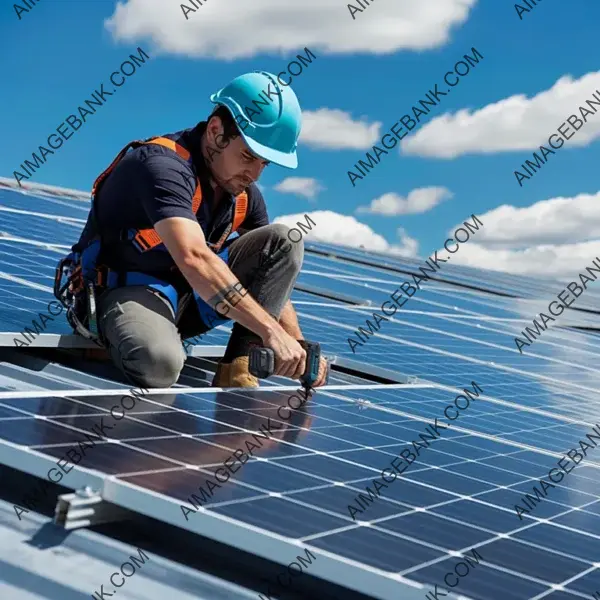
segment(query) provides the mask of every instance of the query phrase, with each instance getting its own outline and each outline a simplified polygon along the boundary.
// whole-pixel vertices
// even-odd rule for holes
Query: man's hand
[[[275,357],[275,370],[274,374],[287,377],[294,379],[298,379],[304,374],[306,366],[306,352],[295,339],[288,334],[283,328],[279,326],[270,331],[262,340],[264,345],[274,351]]]

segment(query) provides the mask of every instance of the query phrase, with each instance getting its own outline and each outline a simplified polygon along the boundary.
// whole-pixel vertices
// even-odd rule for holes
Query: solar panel
[[[515,317],[526,318],[530,323],[532,316],[543,310],[547,310],[548,302],[557,292],[564,288],[564,284],[556,284],[553,290],[544,290],[544,295],[536,298],[520,299],[490,296],[471,289],[457,289],[457,287],[436,281],[425,282],[418,293],[410,300],[410,308],[417,310],[437,307],[438,312],[477,314],[488,317]],[[309,285],[322,290],[337,293],[371,302],[372,306],[380,306],[403,281],[413,282],[410,277],[382,272],[379,268],[356,267],[352,265],[339,265],[318,257],[314,258],[310,254],[304,265],[303,271],[298,279],[299,284]],[[596,315],[572,308],[561,315],[561,325],[584,325],[595,322]]]
[[[106,501],[287,566],[305,548],[317,557],[309,567],[311,575],[380,600],[434,598],[439,590],[479,600],[589,598],[600,586],[597,558],[600,547],[600,455],[590,450],[583,461],[520,518],[514,509],[599,419],[597,334],[561,326],[548,330],[521,356],[512,341],[534,313],[527,312],[561,288],[561,283],[523,278],[455,266],[443,272],[443,281],[430,281],[406,305],[352,351],[348,342],[373,314],[420,261],[308,242],[303,269],[292,297],[306,338],[318,340],[337,366],[329,386],[317,391],[303,407],[281,412],[298,389],[279,377],[265,382],[259,390],[220,390],[197,384],[147,392],[117,421],[110,410],[132,391],[106,377],[62,364],[43,363],[8,342],[0,355],[0,462],[41,478],[62,476],[61,484],[74,490],[90,486]],[[32,189],[27,192],[1,188],[0,203],[0,338],[12,335],[50,301],[53,270],[62,250],[73,243],[83,218],[77,200]],[[227,343],[229,325],[210,333],[199,345]],[[594,315],[569,310],[570,323],[594,325]],[[58,318],[47,331],[65,335],[70,332]],[[189,371],[201,372],[202,363],[190,361]],[[403,383],[377,383],[376,375]],[[458,410],[457,398],[467,398],[467,406]]]
[[[435,280],[447,282],[455,289],[456,284],[463,286],[461,293],[467,288],[483,290],[516,298],[550,298],[563,289],[565,284],[549,278],[528,275],[528,277],[453,264],[440,262],[438,271],[431,275],[431,264],[426,274]],[[384,271],[393,272],[401,274],[416,274],[423,277],[419,267],[426,265],[424,260],[394,255],[388,255],[349,248],[307,242],[306,247],[316,253],[315,262],[327,255],[328,260],[323,262],[323,271],[332,269],[345,271],[359,275],[366,275],[365,266],[371,275]],[[585,309],[597,312],[597,300],[600,296],[600,292],[590,287],[575,310]],[[357,262],[349,264],[348,260]]]

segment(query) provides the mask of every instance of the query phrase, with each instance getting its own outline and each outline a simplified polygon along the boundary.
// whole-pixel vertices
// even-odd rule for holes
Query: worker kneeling
[[[303,339],[290,296],[303,260],[303,242],[289,242],[287,226],[269,223],[263,196],[254,183],[270,162],[289,168],[297,167],[296,146],[301,127],[301,109],[292,89],[280,85],[271,73],[255,72],[239,76],[210,98],[216,107],[208,119],[191,129],[128,144],[93,184],[91,209],[84,231],[70,254],[59,263],[54,292],[67,308],[67,315],[74,330],[108,348],[113,361],[133,384],[143,387],[169,387],[177,381],[186,359],[181,340],[197,336],[231,319],[235,321],[225,354],[219,365],[212,385],[220,387],[257,387],[259,381],[249,372],[248,355],[253,344],[274,350],[275,374],[298,379],[304,374],[306,353],[297,340]],[[268,88],[271,103],[260,111],[248,108]],[[322,359],[315,387],[324,384],[327,363]]]

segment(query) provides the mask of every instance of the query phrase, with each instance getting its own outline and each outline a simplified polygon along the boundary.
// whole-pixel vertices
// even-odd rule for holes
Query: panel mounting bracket
[[[338,370],[384,384],[418,384],[423,383],[419,378],[413,375],[409,375],[385,368],[367,364],[345,357],[335,355],[330,357],[330,364]]]
[[[99,493],[87,486],[72,493],[59,495],[55,510],[54,523],[68,530],[91,526],[103,523],[113,522],[132,518],[131,511],[118,507],[104,500]]]

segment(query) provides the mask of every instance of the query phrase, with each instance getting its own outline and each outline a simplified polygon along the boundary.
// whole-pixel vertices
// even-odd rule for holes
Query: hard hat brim
[[[275,164],[291,169],[296,169],[298,165],[298,161],[297,154],[295,150],[291,153],[286,153],[272,149],[259,143],[245,135],[244,132],[241,132],[242,137],[252,152],[261,158]]]

